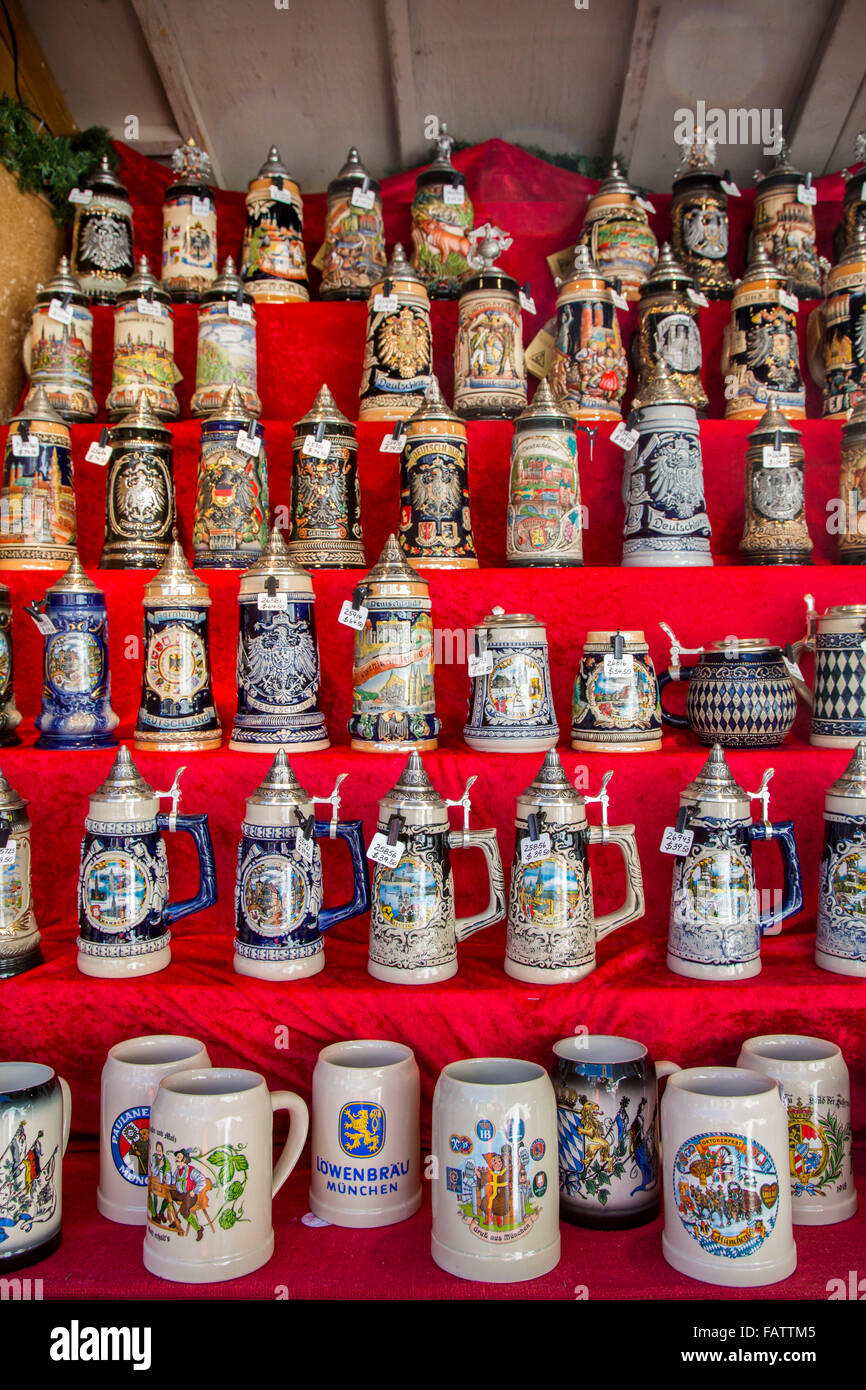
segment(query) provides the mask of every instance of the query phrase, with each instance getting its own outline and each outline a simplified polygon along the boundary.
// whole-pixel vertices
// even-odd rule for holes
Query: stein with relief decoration
[[[26,810],[29,801],[12,788],[4,775],[0,771],[0,980],[20,974],[41,963],[40,936],[32,904],[31,885],[31,822]]]
[[[805,494],[805,457],[799,432],[787,419],[772,401],[747,440],[746,463],[746,518],[744,532],[738,548],[745,564],[810,564],[812,549],[806,519]]]
[[[658,682],[643,630],[594,630],[587,633],[580,665],[574,682],[572,706],[571,748],[581,751],[625,752],[656,751],[663,745]]]
[[[447,405],[433,375],[423,403],[409,420],[405,429],[400,478],[400,544],[410,564],[417,568],[461,569],[478,567],[471,519],[466,425]]]
[[[228,390],[235,384],[248,413],[258,417],[263,406],[257,392],[256,322],[252,294],[244,289],[232,258],[227,257],[220,275],[202,295],[198,316],[196,388],[190,403],[192,416],[203,416],[219,409]]]
[[[385,237],[380,183],[369,175],[361,162],[357,148],[353,146],[349,150],[346,162],[335,179],[328,184],[325,238],[322,253],[322,277],[319,294],[322,300],[368,299],[371,286],[380,277],[385,265]]]
[[[638,331],[632,343],[640,390],[647,385],[653,368],[659,357],[663,357],[672,377],[698,412],[706,410],[708,399],[701,381],[702,352],[699,325],[699,302],[706,299],[695,288],[693,279],[673,257],[670,246],[664,243],[654,268],[640,290]]]
[[[547,637],[544,625],[530,613],[509,614],[497,605],[473,630],[474,652],[469,655],[470,694],[467,724],[464,728],[464,739],[470,747],[483,751],[518,753],[545,750],[556,745],[558,734],[551,689]]]
[[[267,540],[269,515],[267,466],[262,428],[246,408],[238,384],[232,383],[219,408],[203,419],[192,537],[195,568],[244,568],[261,556]]]
[[[705,138],[699,129],[689,147],[685,149],[674,179],[671,206],[671,241],[674,255],[695,281],[697,288],[711,299],[730,298],[733,287],[727,260],[729,241],[727,194],[723,181],[715,170],[715,141]]]
[[[762,251],[787,279],[794,294],[801,298],[812,299],[821,297],[822,273],[828,263],[817,256],[815,220],[812,209],[817,199],[817,190],[811,186],[811,175],[798,170],[791,164],[789,147],[781,138],[779,128],[779,150],[774,167],[767,173],[755,172],[756,189],[751,236],[751,252]]]
[[[71,268],[91,303],[112,304],[133,271],[133,211],[127,190],[113,172],[107,155],[103,155],[97,168],[89,177],[82,188],[72,190],[69,200],[76,204],[72,236]]]
[[[407,263],[402,244],[394,244],[391,260],[371,285],[367,314],[367,325],[360,395],[359,420],[405,420],[422,406],[431,381],[432,363],[432,341],[429,298],[423,280]]]
[[[839,495],[841,506],[841,524],[839,528],[839,559],[842,564],[866,564],[866,399],[855,406],[842,429]]]
[[[240,275],[255,302],[305,302],[309,300],[306,258],[303,236],[303,205],[298,185],[281,159],[277,147],[271,146],[265,161],[250,184],[246,199],[246,221],[241,254]]]
[[[30,390],[22,407],[10,422],[4,453],[2,496],[0,500],[0,568],[12,570],[37,569],[62,570],[67,568],[75,554],[76,522],[73,461],[69,425],[51,405],[45,387],[35,386]]]
[[[866,741],[861,740],[841,776],[833,782],[826,793],[824,812],[824,840],[820,867],[815,956],[817,966],[832,973],[866,978]]]
[[[644,202],[622,174],[615,158],[609,172],[589,201],[578,245],[585,246],[600,273],[609,284],[619,284],[627,300],[637,300],[640,287],[653,267],[658,254],[656,238],[649,225]]]
[[[827,275],[824,301],[810,314],[807,324],[807,354],[812,377],[823,393],[823,418],[845,419],[866,394],[866,226],[857,226],[847,248]]]
[[[294,426],[289,537],[287,548],[292,559],[305,568],[357,568],[365,564],[361,522],[361,500],[357,466],[357,439],[354,425],[339,409],[329,388],[323,384],[309,410]]]
[[[67,256],[62,256],[54,277],[44,286],[38,285],[31,323],[25,338],[22,351],[24,365],[32,387],[43,386],[52,407],[71,423],[83,423],[96,418],[98,407],[92,388],[92,351],[93,317],[88,300],[77,278],[71,273]]]
[[[172,154],[172,170],[178,177],[166,191],[163,209],[162,283],[174,302],[195,302],[217,277],[217,217],[213,191],[207,182],[212,173],[210,157],[190,138]]]
[[[167,555],[175,519],[175,497],[171,432],[151,407],[149,391],[139,393],[136,405],[113,426],[110,431],[111,457],[107,470],[105,535],[99,568],[131,569],[158,568]]]
[[[732,319],[725,331],[721,363],[722,374],[725,378],[726,418],[759,420],[771,401],[789,418],[805,418],[805,390],[800,370],[796,318],[798,299],[787,291],[788,276],[768,259],[763,247],[758,245],[741,280],[736,281],[732,302]]]
[[[16,707],[14,687],[14,659],[12,613],[9,588],[0,582],[0,747],[16,746],[21,742],[16,731],[23,717]]]
[[[164,419],[174,419],[180,412],[174,388],[181,376],[174,361],[174,321],[169,294],[150,271],[146,257],[141,256],[135,271],[117,295],[114,316],[114,344],[112,370],[112,387],[106,402],[108,418],[114,420],[133,409],[146,392],[155,414]]]
[[[522,334],[522,315],[517,281],[495,265],[496,259],[512,245],[512,239],[498,228],[487,223],[469,233],[474,249],[469,258],[471,273],[462,280],[456,341],[454,403],[457,414],[468,419],[512,418],[526,407],[526,380]]]
[[[580,421],[621,420],[620,403],[625,392],[628,370],[612,291],[584,245],[576,247],[573,270],[560,286],[556,304],[557,314],[555,346],[548,378],[556,402],[570,415]]]
[[[42,705],[34,723],[40,735],[35,747],[62,751],[108,747],[116,743],[117,714],[111,709],[106,595],[88,578],[75,551],[71,565],[41,599],[26,609],[44,636]]]
[[[817,614],[812,594],[805,595],[807,617],[807,630],[804,638],[793,645],[795,661],[804,650],[814,653],[814,694],[798,674],[797,687],[812,709],[810,743],[820,747],[853,748],[866,736],[866,604],[833,605],[823,614]]]
[[[431,298],[456,298],[469,268],[471,245],[469,233],[474,224],[474,212],[466,187],[465,176],[453,167],[451,157],[454,141],[443,122],[436,138],[437,158],[417,176],[415,196],[412,205],[413,268],[427,285]]]
[[[545,377],[538,384],[532,401],[515,420],[512,444],[506,546],[508,564],[515,566],[579,566],[583,564],[582,523],[575,425],[569,414],[557,405],[548,381]]]

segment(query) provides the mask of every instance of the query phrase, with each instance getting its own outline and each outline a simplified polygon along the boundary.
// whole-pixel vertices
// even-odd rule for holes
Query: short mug
[[[69,1085],[45,1064],[25,1062],[0,1062],[0,1274],[31,1264],[51,1254],[61,1244],[62,1160],[70,1136],[71,1100]]]

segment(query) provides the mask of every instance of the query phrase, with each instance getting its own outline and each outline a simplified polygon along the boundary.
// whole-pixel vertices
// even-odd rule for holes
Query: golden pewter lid
[[[323,422],[327,425],[339,427],[348,427],[354,433],[352,422],[341,412],[329,387],[323,383],[319,390],[313,403],[308,412],[299,419],[293,426],[296,438]]]
[[[15,812],[23,810],[29,804],[27,799],[11,786],[2,771],[0,771],[0,818],[13,816]]]
[[[81,563],[77,550],[75,550],[73,558],[68,567],[51,588],[47,590],[46,597],[50,594],[73,593],[94,593],[104,597],[103,591],[99,589],[86,573]]]
[[[269,149],[265,160],[259,169],[253,181],[281,178],[288,178],[291,182],[297,183],[282,160],[278,148],[273,144]]]
[[[205,420],[245,423],[252,421],[255,417],[246,409],[243,398],[236,379],[233,379],[219,406],[205,416]],[[262,426],[257,426],[260,434]]]
[[[530,802],[542,805],[549,804],[572,804],[583,807],[584,799],[576,790],[567,777],[556,749],[550,749],[546,754],[540,769],[533,780],[518,797],[518,802]]]
[[[40,384],[33,387],[28,393],[20,411],[13,417],[10,423],[18,421],[38,421],[61,425],[68,429],[63,417],[52,407],[49,397],[44,387]]]
[[[114,763],[104,782],[92,793],[91,800],[101,802],[112,802],[137,800],[141,798],[155,799],[155,791],[142,775],[135,764],[126,745],[120,745]]]
[[[171,165],[173,172],[179,176],[177,182],[188,180],[195,183],[206,182],[212,177],[212,167],[209,155],[197,145],[194,138],[190,136],[183,145],[177,148],[172,154]]]
[[[362,584],[365,589],[378,582],[404,582],[416,585],[420,584],[427,588],[427,580],[409,564],[404,555],[395,534],[390,533],[385,543],[377,561],[364,578]]]
[[[445,802],[432,786],[420,755],[416,750],[409,754],[407,762],[397,782],[380,802],[380,811],[386,811],[390,806],[401,807],[430,807],[445,810]]]
[[[437,377],[431,374],[423,402],[409,418],[406,424],[407,430],[411,425],[435,420],[453,422],[466,426],[464,422],[450,409],[441,393]]]
[[[649,374],[646,383],[635,396],[632,403],[632,410],[638,410],[658,404],[692,406],[692,403],[684,387],[679,384],[676,378],[670,371],[663,356],[659,355]]]
[[[747,444],[756,443],[765,436],[773,438],[777,431],[781,434],[799,441],[800,433],[779,408],[775,400],[771,399],[764,413],[754,428],[747,437]]]
[[[138,431],[144,430],[161,433],[167,438],[171,439],[171,431],[155,412],[151,404],[151,392],[146,388],[142,388],[137,395],[135,405],[112,426],[112,431],[120,429]]]
[[[152,299],[157,302],[167,304],[171,301],[169,296],[160,283],[150,270],[147,257],[143,254],[138,257],[135,270],[126,282],[117,298],[123,301],[140,298]]]
[[[561,408],[557,402],[547,378],[542,378],[538,383],[531,402],[515,419],[515,427],[520,427],[527,422],[533,422],[537,420],[554,421],[563,426],[573,428],[573,420]]]
[[[827,790],[826,796],[844,797],[855,799],[866,799],[866,741],[861,740],[857,744],[850,760],[842,774]]]
[[[426,292],[426,288],[422,279],[415,271],[407,260],[402,243],[396,242],[392,249],[391,258],[379,275],[377,285],[387,280],[407,281],[416,284]]]
[[[145,586],[143,598],[145,603],[167,600],[194,600],[201,606],[210,606],[209,586],[189,565],[174,529],[172,535],[172,540],[162,566],[152,580]]]
[[[80,282],[71,270],[68,257],[64,255],[60,259],[55,274],[44,286],[37,284],[37,291],[38,295],[48,300],[52,298],[63,298],[67,295],[83,297],[83,292]]]
[[[748,802],[748,797],[745,791],[735,780],[728,765],[722,746],[715,742],[706,762],[697,777],[683,789],[680,795],[680,804]]]
[[[241,293],[241,302],[253,303],[252,297],[244,288],[243,283],[236,270],[235,263],[231,256],[227,256],[223,264],[222,271],[202,298],[202,303],[211,303],[221,301],[237,301],[239,290]]]
[[[664,242],[661,247],[655,265],[641,287],[641,298],[655,289],[684,288],[695,285],[693,278],[676,259],[668,242]]]
[[[256,562],[245,571],[241,580],[241,589],[260,589],[267,577],[303,577],[312,588],[308,572],[292,560],[278,524],[275,522],[271,529],[266,547]]]
[[[299,806],[311,804],[311,798],[298,781],[284,750],[280,749],[276,754],[267,774],[256,790],[248,797],[246,803],[248,807],[252,805],[292,805]]]
[[[589,630],[586,636],[585,645],[612,647],[613,640],[618,636],[622,638],[624,646],[635,645],[646,645],[645,632],[641,629],[622,629],[616,630],[604,629],[602,630]]]

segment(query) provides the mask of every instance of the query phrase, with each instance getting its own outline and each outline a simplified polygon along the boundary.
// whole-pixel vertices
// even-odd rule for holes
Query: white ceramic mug
[[[433,1155],[437,1163],[432,1188],[432,1257],[441,1268],[463,1278],[496,1283],[508,1283],[540,1277],[555,1268],[560,1258],[557,1128],[555,1092],[543,1067],[527,1061],[505,1058],[477,1058],[453,1063],[443,1068],[436,1085],[433,1102]]]
[[[100,1164],[97,1206],[101,1215],[120,1224],[145,1225],[146,1218],[150,1109],[160,1081],[164,1077],[180,1070],[208,1068],[210,1059],[203,1043],[191,1037],[167,1035],[151,1035],[128,1039],[113,1046],[109,1051],[101,1075]]]
[[[807,1225],[832,1224],[852,1217],[858,1208],[853,1178],[849,1073],[839,1047],[829,1040],[792,1034],[773,1034],[753,1037],[743,1043],[737,1065],[768,1074],[781,1086],[787,1106],[791,1186],[794,1224]]]
[[[315,1215],[332,1224],[356,1228],[386,1226],[406,1219],[417,1211],[422,1201],[419,1165],[420,1076],[412,1050],[405,1045],[381,1040],[361,1040],[336,1043],[320,1051],[312,1079],[312,1146],[310,1206]]]
[[[728,1287],[754,1287],[778,1282],[794,1272],[796,1264],[788,1167],[787,1116],[780,1090],[771,1076],[740,1068],[709,1066],[684,1070],[669,1076],[661,1105],[662,1168],[665,1217],[662,1249],[667,1262],[681,1272],[701,1281]]]
[[[28,1062],[0,1062],[0,1277],[17,1268],[29,1265],[50,1255],[61,1244],[62,1160],[68,1143],[71,1118],[70,1086],[47,1065]]]
[[[245,1275],[266,1264],[274,1251],[271,1202],[297,1163],[308,1132],[308,1108],[296,1094],[287,1091],[269,1092],[263,1076],[253,1071],[237,1069],[202,1069],[177,1072],[161,1081],[151,1109],[148,1208],[143,1256],[146,1269],[160,1277],[187,1283],[219,1282]],[[290,1131],[275,1168],[273,1164],[273,1112],[283,1109],[290,1113]]]

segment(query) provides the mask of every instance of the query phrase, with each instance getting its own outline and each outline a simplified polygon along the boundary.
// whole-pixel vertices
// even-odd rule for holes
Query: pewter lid
[[[501,606],[494,606],[492,610],[476,627],[484,629],[493,627],[500,628],[515,627],[531,625],[544,626],[530,613],[506,613]]]
[[[632,409],[639,410],[652,405],[662,404],[691,405],[692,403],[685,389],[671,372],[663,356],[659,356],[649,372],[645,385],[641,387],[632,402]]]
[[[10,423],[18,421],[41,421],[65,425],[65,420],[51,405],[49,397],[43,385],[39,384],[31,388],[27,395],[20,411],[15,415]]]
[[[848,245],[837,261],[835,269],[841,266],[850,264],[866,258],[866,229],[862,222],[858,221],[853,231]]]
[[[556,749],[549,749],[538,772],[533,780],[520,795],[519,800],[534,802],[541,804],[574,804],[582,807],[584,803],[583,798],[576,790],[567,777]]]
[[[423,402],[407,420],[407,429],[414,424],[436,420],[456,422],[460,424],[465,424],[450,408],[442,395],[437,377],[431,374]]]
[[[322,422],[336,426],[349,426],[352,430],[352,423],[339,409],[332,393],[327,385],[323,383],[318,392],[315,399],[308,412],[295,422],[294,427],[296,437]]]
[[[701,771],[695,779],[682,790],[680,797],[681,804],[695,804],[705,802],[725,803],[735,801],[748,802],[747,794],[734,779],[728,764],[722,747],[719,743],[715,743]]]
[[[0,817],[10,816],[28,805],[28,800],[11,786],[2,771],[0,771]]]
[[[697,174],[715,174],[716,152],[716,140],[705,138],[702,128],[698,126],[690,143],[684,147],[679,166],[675,172],[674,180],[675,184],[682,178]]]
[[[601,182],[593,199],[613,193],[621,193],[633,198],[637,196],[636,191],[628,182],[621,170],[617,159],[613,158],[608,174]]]
[[[407,561],[394,533],[390,533],[376,563],[368,572],[363,581],[364,588],[374,583],[390,581],[396,581],[427,585],[427,581]]]
[[[292,805],[299,806],[311,803],[311,797],[298,781],[284,750],[280,749],[276,754],[267,774],[256,790],[247,799],[247,806],[256,805]]]
[[[828,788],[827,796],[834,796],[861,799],[866,799],[866,741],[860,740],[855,747],[852,757],[840,777]]]
[[[82,295],[83,291],[80,283],[76,276],[72,273],[68,257],[64,255],[60,258],[55,275],[43,286],[38,284],[37,291],[48,298],[61,297],[68,295]]]
[[[454,144],[454,138],[449,135],[446,122],[439,126],[439,134],[436,138],[437,154],[435,158],[424,172],[426,174],[433,172],[444,172],[450,174],[459,172],[454,169],[451,159],[451,154]]]
[[[567,288],[582,282],[589,282],[589,287],[599,291],[599,297],[610,298],[610,289],[599,268],[593,260],[587,245],[580,242],[575,248],[573,268],[562,282],[560,286],[560,294]]]
[[[120,429],[158,431],[166,437],[171,439],[171,431],[155,412],[151,404],[152,394],[145,386],[139,390],[134,406],[112,426],[112,430]]]
[[[75,550],[71,563],[51,588],[47,590],[46,597],[50,594],[75,593],[94,593],[104,597],[103,593],[87,575],[81,563],[77,550]]]
[[[245,423],[255,418],[247,409],[236,379],[233,379],[219,406],[203,418],[208,420]]]
[[[685,287],[692,286],[694,282],[693,278],[675,258],[669,243],[665,242],[661,247],[655,265],[641,287],[641,296],[654,288],[681,285]]]
[[[162,565],[155,576],[144,588],[144,602],[168,599],[194,599],[203,604],[210,604],[209,587],[205,581],[199,577],[189,565],[174,529],[172,533],[172,539]]]
[[[242,578],[242,586],[250,579],[257,580],[269,577],[300,576],[309,579],[307,571],[293,561],[283,538],[279,525],[275,522],[270,531],[267,544],[261,555],[252,566],[247,569]]]
[[[142,799],[154,799],[156,794],[153,788],[144,778],[136,766],[126,745],[120,745],[114,763],[106,779],[90,796],[93,801],[108,802],[132,801]]]
[[[753,250],[751,258],[738,285],[755,278],[766,278],[772,276],[784,283],[788,277],[770,260],[762,246],[758,245]]]
[[[396,242],[393,247],[391,257],[384,269],[379,273],[378,284],[387,280],[397,280],[413,282],[423,287],[424,282],[406,259],[405,253],[402,243]]]
[[[547,378],[541,378],[535,390],[532,400],[516,418],[515,426],[539,418],[549,419],[553,418],[565,425],[572,425],[573,421],[570,416],[566,415],[557,402]]]
[[[342,180],[348,179],[362,183],[365,178],[369,181],[369,186],[378,191],[380,186],[363,164],[360,158],[358,148],[353,146],[349,149],[346,161],[332,182],[335,183]]]
[[[174,150],[171,159],[171,166],[174,173],[195,182],[205,182],[212,177],[212,167],[209,155],[197,145],[194,138],[190,136],[183,145]]]
[[[513,238],[497,226],[487,222],[477,229],[474,228],[469,240],[476,240],[472,253],[467,257],[467,262],[471,268],[477,272],[494,270],[496,259],[513,245]],[[475,230],[477,230],[479,236],[474,239]]]
[[[763,651],[780,651],[779,644],[772,642],[765,638],[748,638],[731,637],[712,642],[709,649],[715,651],[730,651],[733,660],[739,652],[750,653],[755,653]]]
[[[773,436],[776,432],[792,434],[799,440],[800,433],[779,408],[775,400],[771,399],[755,427],[747,437],[747,443],[756,440],[763,435]]]
[[[235,263],[231,256],[227,256],[225,260],[220,274],[210,287],[203,299],[210,303],[219,300],[237,300],[238,291],[242,291],[242,297],[252,304],[252,297],[245,292],[241,279],[236,270]]]
[[[138,257],[135,270],[126,282],[118,297],[123,299],[140,297],[144,298],[151,297],[155,300],[166,304],[170,301],[168,294],[150,270],[147,257],[143,254]]]
[[[397,782],[383,799],[383,802],[394,802],[411,806],[445,807],[445,802],[432,786],[419,753],[414,751],[409,754],[407,762]]]
[[[255,180],[273,178],[289,178],[292,182],[296,182],[281,158],[277,147],[273,145],[269,148],[266,158],[255,176]]]
[[[755,177],[757,182],[761,182],[776,176],[783,176],[787,178],[801,180],[805,177],[804,172],[795,168],[791,162],[790,149],[783,137],[780,141],[780,145],[775,164],[770,170],[763,173],[756,171]],[[781,134],[781,126],[778,134]]]
[[[110,189],[117,192],[125,197],[128,197],[128,191],[114,172],[107,155],[103,154],[95,171],[89,176],[86,186],[91,188]]]

